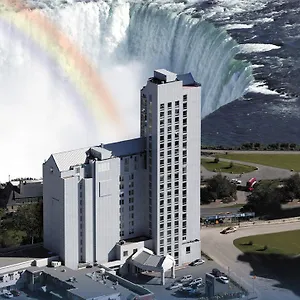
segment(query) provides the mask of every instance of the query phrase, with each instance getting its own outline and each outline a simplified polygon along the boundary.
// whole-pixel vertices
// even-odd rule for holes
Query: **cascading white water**
[[[89,59],[104,78],[118,102],[119,108],[130,127],[127,138],[138,135],[139,113],[139,90],[156,68],[165,68],[178,73],[191,72],[202,85],[202,118],[222,106],[242,96],[252,80],[251,68],[247,63],[234,60],[239,47],[225,32],[215,28],[212,24],[202,21],[184,13],[184,4],[157,3],[152,1],[131,2],[119,1],[80,2],[69,4],[61,4],[53,2],[43,4],[42,11],[69,36]],[[105,142],[114,139],[109,133],[99,132],[89,123],[82,119],[69,91],[70,87],[64,82],[64,76],[54,63],[46,62],[32,47],[29,38],[25,38],[16,33],[13,27],[2,22],[0,17],[0,89],[1,101],[0,122],[5,131],[6,145],[2,148],[0,159],[1,163],[0,180],[6,180],[9,173],[14,176],[41,176],[41,163],[52,152]],[[16,140],[21,141],[21,146],[27,154],[20,154],[20,145],[14,150]],[[8,155],[13,155],[15,166],[5,160]],[[7,115],[14,116],[7,122]],[[27,162],[24,166],[24,158]]]

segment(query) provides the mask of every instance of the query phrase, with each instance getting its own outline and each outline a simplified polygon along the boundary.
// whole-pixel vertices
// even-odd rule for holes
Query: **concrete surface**
[[[126,277],[131,281],[135,282],[145,287],[154,293],[157,300],[167,300],[184,299],[191,298],[190,296],[178,293],[176,290],[167,290],[166,288],[174,282],[178,280],[185,275],[191,275],[195,278],[201,277],[205,282],[205,275],[207,272],[211,272],[214,267],[220,269],[220,266],[216,262],[212,261],[208,261],[205,259],[206,262],[202,265],[193,267],[187,266],[183,268],[176,270],[175,274],[176,278],[174,279],[170,278],[170,273],[166,272],[166,282],[165,286],[160,286],[160,276],[155,277],[142,275],[137,277],[133,276]],[[237,292],[239,291],[237,287],[230,283],[228,284],[224,284],[217,281],[216,289],[219,293],[232,292]],[[194,298],[197,299],[197,297]]]
[[[251,272],[253,271],[249,264],[242,262],[236,258],[243,253],[233,245],[233,240],[245,236],[278,232],[283,231],[295,230],[300,228],[299,222],[295,223],[283,224],[255,226],[240,228],[234,233],[224,235],[220,235],[221,227],[216,228],[212,227],[207,228],[203,227],[201,233],[202,250],[212,258],[218,264],[222,267],[224,272],[229,269],[231,277],[251,292],[252,296],[256,296],[262,300],[270,300],[268,299],[277,300],[299,300],[300,297],[288,290],[276,287],[279,282],[272,279],[257,277],[254,280]],[[267,275],[268,270],[266,270]]]

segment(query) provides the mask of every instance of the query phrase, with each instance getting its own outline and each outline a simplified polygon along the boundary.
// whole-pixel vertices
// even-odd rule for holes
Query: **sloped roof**
[[[133,260],[138,263],[147,266],[151,266],[156,268],[162,266],[162,261],[163,263],[164,257],[162,256],[154,255],[147,252],[143,251],[136,257]]]
[[[152,251],[148,250],[147,248],[143,248],[133,255],[131,259],[132,263],[142,269],[151,270],[149,269],[156,271],[163,269],[166,271],[172,267],[174,263],[174,259],[170,256],[168,255],[166,256],[154,255]]]
[[[59,170],[60,171],[65,171],[69,170],[70,166],[72,166],[84,163],[86,158],[86,151],[90,149],[91,148],[82,148],[80,149],[79,149],[53,154],[52,155]]]

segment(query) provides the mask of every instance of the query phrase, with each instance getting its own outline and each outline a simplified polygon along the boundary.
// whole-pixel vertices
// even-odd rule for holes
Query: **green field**
[[[257,153],[258,154],[253,153],[249,154],[238,153],[218,154],[215,155],[221,158],[225,158],[231,160],[237,160],[239,161],[255,163],[268,166],[291,170],[293,169],[295,171],[300,171],[300,154],[269,154],[266,152],[265,154]]]
[[[300,255],[300,230],[295,230],[293,231],[282,232],[269,234],[259,235],[244,237],[234,240],[234,245],[240,250],[245,253],[250,253],[273,254],[280,254],[290,256]],[[252,240],[253,245],[246,245]],[[264,246],[268,246],[266,250],[262,250]]]
[[[214,172],[219,172],[236,174],[247,173],[251,172],[255,170],[255,167],[239,164],[235,163],[234,162],[232,167],[230,167],[230,162],[221,161],[221,160],[217,163],[214,162],[214,158],[212,159],[201,159],[201,163],[206,170],[211,171],[217,170]]]

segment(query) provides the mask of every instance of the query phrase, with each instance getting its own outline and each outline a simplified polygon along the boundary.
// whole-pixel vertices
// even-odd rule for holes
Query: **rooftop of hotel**
[[[22,248],[18,250],[7,252],[0,253],[0,273],[5,272],[4,268],[13,265],[21,264],[22,263],[32,261],[37,259],[41,259],[49,257],[55,255],[51,253],[50,253],[45,249],[41,246],[36,246],[32,248]]]
[[[157,84],[163,84],[171,82],[179,81],[183,81],[182,82],[183,87],[197,87],[202,86],[197,82],[195,81],[193,75],[190,73],[182,74],[178,74],[168,71],[164,69],[159,69],[154,71],[154,76],[148,80],[151,82]]]
[[[97,267],[88,268],[84,268],[79,270],[73,270],[63,266],[54,268],[52,267],[46,267],[42,268],[36,267],[31,267],[26,270],[30,272],[35,273],[42,272],[52,277],[57,279],[62,282],[64,282],[70,286],[70,290],[69,288],[68,291],[75,295],[82,297],[84,299],[88,299],[95,298],[101,296],[107,296],[117,294],[121,294],[121,299],[126,299],[133,294],[137,295],[137,293],[129,288],[118,281],[117,285],[115,281],[116,280],[106,277],[104,281],[100,272],[101,268]]]

